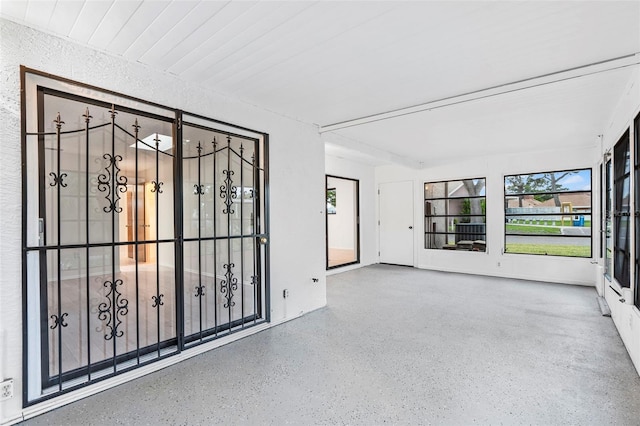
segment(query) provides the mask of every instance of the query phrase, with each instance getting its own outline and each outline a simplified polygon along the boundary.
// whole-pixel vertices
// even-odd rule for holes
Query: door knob
[[[269,241],[268,240],[266,237],[261,237],[260,239],[260,243],[264,245],[265,244]]]

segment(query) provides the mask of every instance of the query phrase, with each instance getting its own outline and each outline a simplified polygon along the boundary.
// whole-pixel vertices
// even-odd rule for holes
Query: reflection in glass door
[[[359,226],[359,180],[326,175],[326,196],[327,200],[326,211],[326,247],[327,269],[359,263],[360,259]]]
[[[138,238],[144,241],[145,237],[146,226],[151,226],[146,224],[145,206],[144,185],[137,185],[133,186],[128,186],[126,210],[127,222],[127,242],[135,242]],[[146,262],[146,251],[144,245],[137,245],[137,258],[136,255],[136,245],[129,244],[127,254],[129,259],[137,259],[137,261],[142,263]]]

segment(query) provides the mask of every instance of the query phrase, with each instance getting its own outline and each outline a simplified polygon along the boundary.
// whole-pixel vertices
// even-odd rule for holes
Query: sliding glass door
[[[243,327],[256,322],[263,314],[262,264],[264,260],[261,254],[262,245],[266,243],[263,203],[265,172],[260,139],[245,134],[233,134],[215,128],[216,124],[201,118],[185,116],[182,137],[183,156],[184,276],[184,319],[186,343],[196,342],[221,333],[227,333],[234,327]]]
[[[26,405],[111,377],[180,352],[187,348],[269,320],[268,275],[268,138],[266,134],[95,89],[34,75],[26,86],[23,144],[24,297]]]
[[[39,243],[29,255],[33,267],[39,269],[41,312],[42,378],[43,388],[63,389],[63,382],[82,377],[86,380],[126,369],[147,359],[162,356],[164,348],[176,345],[175,286],[175,243],[173,205],[173,142],[174,126],[171,118],[148,114],[46,89],[40,88],[38,94],[39,115],[38,133],[29,139],[31,149],[37,154],[38,174],[33,183],[39,187],[38,207]]]

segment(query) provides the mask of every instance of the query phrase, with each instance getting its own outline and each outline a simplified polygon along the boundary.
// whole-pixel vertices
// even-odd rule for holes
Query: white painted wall
[[[376,183],[401,181],[409,179],[415,182],[416,207],[414,215],[416,225],[415,244],[417,248],[414,265],[419,268],[545,281],[565,284],[598,285],[599,289],[604,288],[604,295],[612,311],[612,318],[637,369],[640,374],[640,312],[633,304],[633,292],[622,291],[618,284],[602,278],[602,261],[599,257],[600,250],[599,225],[600,216],[599,207],[599,165],[604,152],[611,150],[624,131],[632,126],[633,120],[640,112],[640,71],[636,70],[623,96],[602,133],[602,139],[595,134],[591,147],[579,151],[562,149],[562,141],[557,141],[558,150],[551,152],[527,153],[480,158],[418,170],[397,166],[383,166],[375,169]],[[504,244],[504,228],[503,180],[505,175],[544,171],[592,167],[593,245],[593,259],[566,258],[512,254],[503,254]],[[486,177],[487,209],[487,252],[483,253],[431,250],[424,249],[423,191],[423,182],[453,179]],[[620,296],[611,287],[622,293],[628,303],[620,303]],[[553,132],[550,128],[549,135],[553,138]],[[632,206],[632,211],[638,209]]]
[[[324,241],[324,146],[314,125],[299,122],[201,88],[172,76],[29,28],[0,19],[0,50],[2,57],[0,72],[0,103],[3,120],[0,129],[2,152],[0,159],[0,197],[3,201],[0,217],[3,228],[0,238],[0,361],[0,379],[13,378],[16,397],[0,402],[0,424],[22,418],[22,349],[21,202],[20,92],[19,69],[20,65],[150,101],[266,132],[270,134],[270,183],[272,324],[324,306],[326,302],[324,247],[320,242]],[[52,400],[42,406],[42,410],[51,409],[59,402]],[[77,393],[60,399],[68,402],[79,397]],[[289,289],[289,298],[283,300],[281,291]]]
[[[443,164],[422,170],[418,170],[397,166],[381,166],[376,169],[376,181],[380,183],[413,180],[415,192],[414,230],[415,250],[414,266],[421,268],[483,275],[508,277],[571,284],[594,285],[594,275],[595,265],[591,264],[591,259],[564,258],[560,257],[514,254],[503,254],[504,246],[504,176],[506,175],[555,170],[592,167],[595,153],[599,148],[599,141],[594,135],[593,146],[579,151],[561,149],[551,152],[513,154],[480,158],[449,164]],[[456,180],[486,176],[487,253],[424,249],[424,199],[423,188],[425,182],[448,180]]]
[[[631,289],[623,291],[614,278],[610,281],[606,278],[602,278],[602,270],[597,270],[595,279],[604,281],[604,296],[612,312],[612,318],[639,374],[640,374],[640,311],[633,304],[634,298],[633,294],[634,280],[631,280]],[[640,112],[640,71],[636,70],[633,78],[629,83],[628,87],[612,115],[607,127],[603,130],[603,139],[602,150],[595,161],[600,161],[604,153],[612,149],[615,144],[626,130],[632,128],[634,119]],[[621,298],[613,289],[623,294],[626,303],[620,303]],[[635,206],[631,204],[631,211],[637,210],[639,200],[635,200]],[[632,243],[631,259],[635,258],[634,251],[636,246]],[[635,225],[634,221],[631,221],[631,235],[633,236]],[[630,144],[633,151],[634,143],[632,138]],[[637,239],[639,230],[635,229]]]
[[[374,213],[376,210],[376,191],[374,171],[374,167],[370,165],[333,156],[325,155],[325,170],[326,174],[355,179],[359,179],[360,213],[360,264],[347,266],[334,269],[327,271],[327,275],[338,273],[376,263],[378,259],[377,254],[377,232],[376,217]]]

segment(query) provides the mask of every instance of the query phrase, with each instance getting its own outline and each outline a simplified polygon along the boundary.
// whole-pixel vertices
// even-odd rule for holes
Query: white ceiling
[[[1,0],[1,16],[155,68],[277,112],[323,126],[515,82],[640,52],[640,1],[547,2],[531,1],[414,2],[388,1],[289,2],[203,1],[21,1]],[[441,108],[332,131],[334,151],[347,158],[349,149],[366,153],[353,154],[358,161],[381,164],[375,153],[389,153],[386,160],[428,165],[458,156],[550,149],[561,141],[567,147],[593,146],[637,65]]]

